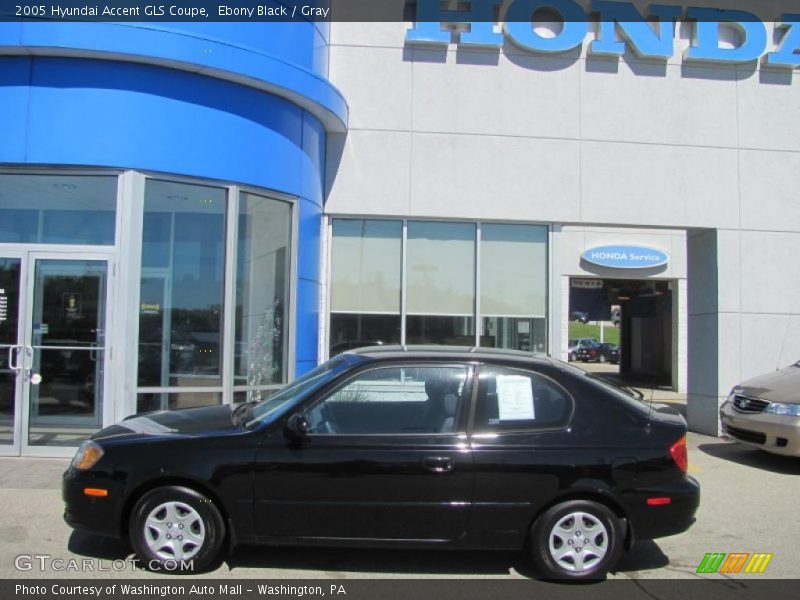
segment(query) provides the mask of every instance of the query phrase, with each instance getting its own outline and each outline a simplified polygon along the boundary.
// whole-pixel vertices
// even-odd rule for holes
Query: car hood
[[[118,436],[142,435],[149,436],[159,436],[179,434],[190,435],[241,429],[233,423],[231,414],[232,410],[232,405],[216,405],[212,406],[166,411],[160,411],[138,414],[127,418],[119,423],[106,428],[93,435],[92,439],[98,440]]]
[[[734,388],[735,392],[772,402],[789,403],[800,403],[800,367],[793,365],[780,370],[755,377],[745,381]]]

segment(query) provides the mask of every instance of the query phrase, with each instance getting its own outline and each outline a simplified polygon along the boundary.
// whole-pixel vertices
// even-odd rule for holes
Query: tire
[[[582,500],[571,500],[556,505],[545,511],[533,524],[530,534],[530,553],[535,567],[545,579],[588,580],[603,579],[609,570],[613,569],[623,554],[623,533],[619,518],[607,507],[594,501]]]
[[[148,491],[136,502],[129,519],[129,537],[135,553],[145,568],[167,572],[201,572],[211,566],[221,555],[221,550],[225,536],[225,525],[219,510],[210,499],[193,489],[180,486],[164,486]]]
[[[598,362],[601,363],[606,363],[607,361],[607,360],[605,356],[606,355],[600,354],[598,358]]]
[[[576,356],[574,353],[570,353],[568,357],[568,360],[571,362],[575,362],[576,360]]]

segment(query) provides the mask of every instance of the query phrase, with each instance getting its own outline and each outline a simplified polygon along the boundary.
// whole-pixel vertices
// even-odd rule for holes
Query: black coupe
[[[682,417],[667,408],[647,405],[628,393],[563,362],[526,353],[464,348],[411,348],[382,346],[346,353],[332,359],[261,402],[137,414],[95,434],[80,447],[62,482],[66,521],[73,527],[108,536],[127,537],[145,567],[167,570],[209,569],[236,543],[463,549],[525,549],[544,578],[601,578],[637,540],[683,533],[692,524],[699,501],[699,485],[687,474],[686,425]]]

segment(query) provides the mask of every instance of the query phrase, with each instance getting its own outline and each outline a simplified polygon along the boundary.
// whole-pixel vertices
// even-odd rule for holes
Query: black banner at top
[[[505,22],[626,20],[635,14],[646,19],[660,19],[664,16],[679,21],[720,21],[737,22],[760,21],[800,21],[800,1],[796,0],[477,0],[147,0],[0,0],[0,21],[88,21],[111,22],[281,22],[304,21],[327,22],[400,22],[432,21],[469,23],[478,21]]]

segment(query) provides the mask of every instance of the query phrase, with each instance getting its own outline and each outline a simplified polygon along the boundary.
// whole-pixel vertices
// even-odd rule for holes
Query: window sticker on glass
[[[496,379],[496,386],[499,417],[500,421],[521,420],[535,420],[531,381],[528,377],[515,375],[498,375]]]

